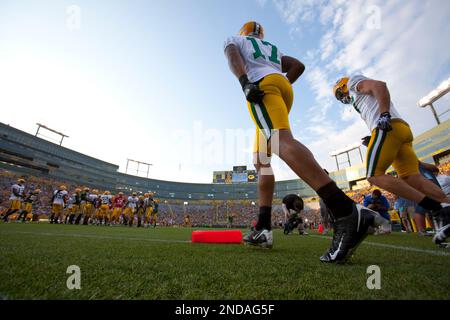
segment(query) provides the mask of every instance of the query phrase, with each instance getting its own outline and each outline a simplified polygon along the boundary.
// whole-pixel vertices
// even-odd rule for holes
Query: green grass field
[[[344,299],[450,299],[450,250],[435,248],[430,239],[411,234],[396,233],[388,236],[369,236],[348,265],[335,265],[321,264],[318,258],[328,247],[330,239],[313,234],[309,236],[283,235],[281,230],[276,230],[274,235],[275,247],[271,250],[235,245],[190,244],[191,229],[177,228],[142,229],[121,227],[107,227],[11,223],[0,225],[0,298],[7,299]],[[367,269],[371,265],[378,265],[381,270],[381,290],[369,290],[366,285]],[[69,275],[66,271],[69,265],[78,265],[81,270],[81,290],[67,290],[66,282]]]

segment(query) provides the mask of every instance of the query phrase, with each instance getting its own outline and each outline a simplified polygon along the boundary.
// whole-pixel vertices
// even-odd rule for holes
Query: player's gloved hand
[[[249,81],[247,75],[244,75],[239,78],[240,82],[245,95],[247,100],[250,102],[255,103],[259,103],[263,100],[264,93],[263,91],[259,89],[257,85]]]
[[[366,146],[367,148],[369,144],[371,139],[371,136],[367,136],[361,139],[362,141],[362,145]]]
[[[378,118],[377,128],[379,129],[387,132],[392,130],[391,121],[391,116],[389,112],[385,112],[381,114],[379,120]]]

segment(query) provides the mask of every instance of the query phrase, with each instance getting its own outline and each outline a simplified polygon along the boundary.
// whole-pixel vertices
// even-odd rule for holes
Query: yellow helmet
[[[22,178],[21,178],[16,181],[19,183],[25,183],[25,180]]]
[[[104,191],[104,195],[109,195],[110,193],[110,191]]]
[[[140,195],[142,196],[139,196],[139,200],[144,200],[144,196]]]
[[[245,23],[239,32],[239,35],[244,36],[253,36],[263,40],[264,37],[264,29],[260,23],[254,21],[250,21],[250,22]]]
[[[81,189],[80,188],[76,188],[75,191],[77,193],[81,192]]]
[[[125,193],[122,192],[119,192],[118,195],[121,196]]]
[[[146,198],[150,197],[149,196],[149,193],[145,193],[144,196]]]
[[[58,188],[61,190],[66,190],[66,186],[64,185],[62,185]]]
[[[349,94],[348,84],[349,80],[349,77],[342,77],[342,78],[338,80],[333,88],[333,93],[336,98],[336,99],[345,104],[350,104],[351,102],[351,98]]]
[[[155,195],[151,192],[149,194],[150,199],[151,198]]]
[[[91,190],[87,187],[85,187],[84,190],[85,192],[89,192]]]
[[[133,191],[132,196],[136,196],[137,194],[138,193],[134,192]]]
[[[37,194],[41,193],[41,191],[38,187],[38,189],[36,189],[32,192],[35,194]]]
[[[97,189],[93,189],[92,192],[94,194],[98,194],[98,190]]]

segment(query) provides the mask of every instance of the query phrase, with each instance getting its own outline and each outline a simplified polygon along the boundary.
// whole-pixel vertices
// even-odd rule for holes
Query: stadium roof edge
[[[8,124],[6,124],[2,122],[0,122],[0,126],[7,127],[8,129],[12,129],[15,131],[20,132],[20,134],[25,134],[35,139],[39,139],[42,143],[47,143],[53,145],[54,145],[67,151],[77,153],[82,156],[108,165],[117,167],[117,171],[119,169],[119,165],[114,164],[103,160],[99,159],[69,148],[62,146],[58,144],[41,138],[29,133],[14,127]]]

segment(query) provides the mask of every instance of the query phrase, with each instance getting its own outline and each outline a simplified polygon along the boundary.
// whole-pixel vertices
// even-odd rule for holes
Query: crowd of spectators
[[[250,227],[258,214],[258,205],[252,200],[233,200],[223,201],[213,200],[191,201],[187,202],[170,199],[166,200],[161,199],[159,208],[158,225],[165,226],[179,226],[186,225],[186,216],[191,226],[221,226]],[[39,201],[33,206],[33,214],[40,216],[51,214],[51,206],[50,202],[53,191],[62,184],[66,185],[70,195],[77,186],[65,181],[57,181],[46,177],[28,176],[1,170],[0,177],[0,214],[8,208],[11,186],[20,178],[26,178],[26,190],[40,189]],[[306,206],[302,214],[306,226],[310,228],[317,228],[321,221],[320,209],[316,206],[308,206],[308,203],[318,202],[317,198],[305,199]],[[371,186],[356,190],[349,191],[345,193],[357,203],[363,204],[365,197],[371,194],[377,188]],[[279,200],[274,200],[272,219],[273,227],[282,227],[285,221],[285,217]],[[381,190],[382,195],[389,201],[389,209],[394,208],[394,204],[397,198],[391,193]],[[441,173],[449,175],[450,171],[450,162],[440,166]]]

